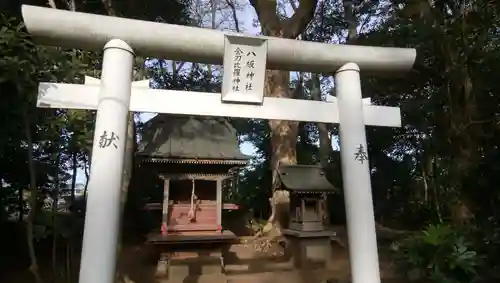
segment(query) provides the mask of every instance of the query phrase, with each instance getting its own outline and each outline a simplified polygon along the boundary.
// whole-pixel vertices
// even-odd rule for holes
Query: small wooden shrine
[[[294,262],[297,267],[311,267],[311,263],[324,263],[330,256],[330,237],[335,234],[328,230],[324,223],[324,215],[329,212],[326,207],[326,201],[325,194],[339,192],[327,179],[321,167],[309,165],[280,165],[279,170],[279,176],[281,183],[281,189],[286,190],[290,192],[290,219],[289,228],[284,230],[285,235],[291,243]]]
[[[148,242],[158,246],[161,254],[159,269],[162,262],[165,275],[170,278],[175,273],[180,273],[184,276],[195,275],[187,271],[190,260],[201,259],[203,253],[204,263],[212,261],[216,272],[223,268],[222,248],[237,237],[231,232],[223,229],[222,216],[222,209],[236,209],[235,205],[223,202],[223,192],[234,185],[237,169],[247,164],[248,158],[240,152],[235,129],[225,119],[167,115],[158,115],[146,123],[142,139],[137,154],[143,165],[155,172],[162,183],[163,197],[161,201],[147,204],[145,209],[161,211],[161,219],[158,224],[158,229],[148,236]],[[206,273],[206,266],[197,269]],[[176,259],[179,268],[173,269]]]

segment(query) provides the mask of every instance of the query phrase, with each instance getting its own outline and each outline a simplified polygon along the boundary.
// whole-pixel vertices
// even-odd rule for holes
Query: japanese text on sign
[[[105,129],[101,135],[99,141],[99,147],[102,148],[106,148],[112,145],[113,145],[114,148],[118,148],[118,147],[115,142],[115,141],[119,140],[119,138],[114,132],[108,133]]]
[[[263,103],[264,91],[264,85],[267,56],[267,40],[261,38],[242,36],[225,35],[224,62],[224,69],[222,90],[221,97],[222,101],[226,102],[249,103]]]
[[[360,144],[357,148],[355,154],[354,152],[355,160],[356,160],[360,162],[362,165],[364,162],[364,161],[368,160],[368,156],[362,144]]]
[[[255,75],[254,69],[256,68],[256,63],[254,58],[258,54],[254,51],[244,51],[242,47],[237,47],[234,52],[233,67],[232,91],[240,91],[240,86],[242,91],[253,91],[253,79]]]

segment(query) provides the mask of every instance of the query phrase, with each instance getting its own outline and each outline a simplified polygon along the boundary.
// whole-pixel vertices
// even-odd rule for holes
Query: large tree
[[[300,0],[299,5],[291,17],[282,19],[279,14],[277,8],[278,4],[276,0],[250,0],[251,5],[255,8],[263,35],[282,38],[295,39],[304,31],[309,23],[313,18],[315,13],[318,1],[316,0]],[[283,202],[287,202],[287,197],[282,193],[277,191],[278,187],[278,179],[277,172],[279,164],[297,164],[297,153],[296,148],[299,122],[275,120],[270,120],[269,125],[271,132],[271,142],[272,150],[271,167],[273,179],[272,186],[273,194],[271,200],[272,212],[268,222],[274,223],[277,219],[277,204]],[[291,91],[290,84],[290,75],[289,71],[271,70],[266,71],[265,94],[272,97],[290,98],[294,98],[295,92]]]

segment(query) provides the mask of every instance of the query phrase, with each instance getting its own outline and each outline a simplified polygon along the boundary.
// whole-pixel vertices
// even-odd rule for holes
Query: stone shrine
[[[335,233],[325,228],[324,221],[324,215],[329,212],[326,208],[325,194],[339,192],[326,178],[322,169],[320,166],[305,165],[280,165],[279,170],[279,176],[281,184],[281,189],[286,190],[290,192],[290,219],[289,228],[284,230],[283,233],[291,245],[292,256],[294,265],[299,268],[309,268],[323,266],[331,256],[330,239]]]
[[[145,208],[154,211],[162,211],[158,216],[158,229],[148,235],[148,243],[156,245],[160,254],[157,272],[157,277],[179,280],[190,277],[210,274],[223,276],[224,265],[223,250],[237,238],[231,231],[223,230],[222,209],[238,209],[234,204],[223,203],[223,192],[233,186],[237,168],[246,165],[248,158],[239,151],[236,130],[224,118],[212,118],[168,115],[158,115],[146,123],[144,133],[137,154],[143,165],[154,171],[163,184],[163,199],[159,202],[148,203]]]

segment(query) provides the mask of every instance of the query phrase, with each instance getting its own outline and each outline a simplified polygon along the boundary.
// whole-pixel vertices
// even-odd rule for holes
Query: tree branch
[[[309,23],[313,18],[317,7],[318,0],[300,0],[299,5],[295,12],[293,16],[283,22],[283,38],[290,38],[294,39],[304,31],[307,27]]]
[[[281,23],[277,15],[277,0],[250,0],[250,3],[254,8],[258,17],[263,33],[268,36],[277,36],[281,34],[281,27],[282,29]]]
[[[357,31],[357,21],[355,13],[354,14],[353,1],[351,0],[343,0],[344,18],[347,23],[348,26],[347,43],[348,44],[352,43],[357,37],[358,36]]]
[[[52,9],[57,9],[57,8],[56,4],[54,0],[48,0],[47,5],[48,3],[49,7],[54,8]]]
[[[109,16],[116,16],[116,13],[113,7],[112,2],[111,0],[101,0],[103,5]]]
[[[67,6],[69,10],[75,12],[76,10],[76,4],[75,0],[68,0],[67,2]]]
[[[232,15],[235,22],[235,30],[238,32],[240,32],[239,24],[237,14],[236,12],[236,8],[232,0],[226,0],[227,5],[229,6],[232,11]]]
[[[295,4],[295,0],[289,0],[289,2],[291,6],[295,13],[297,11],[298,7],[296,3]]]
[[[215,0],[212,0],[210,1],[211,7],[211,29],[215,29],[216,27],[216,21],[217,3],[216,4]]]

